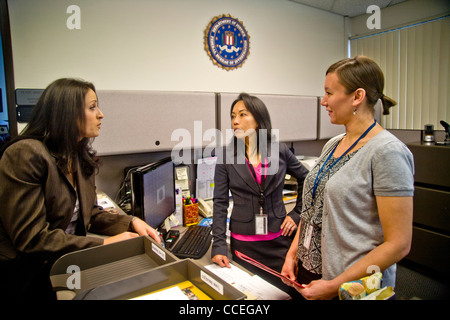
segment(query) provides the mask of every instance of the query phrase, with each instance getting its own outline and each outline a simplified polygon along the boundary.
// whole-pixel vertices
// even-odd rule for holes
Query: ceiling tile
[[[409,0],[288,0],[290,1],[328,11],[344,16],[352,17],[368,13],[367,12],[367,8],[371,5],[376,5],[383,8],[397,4]]]

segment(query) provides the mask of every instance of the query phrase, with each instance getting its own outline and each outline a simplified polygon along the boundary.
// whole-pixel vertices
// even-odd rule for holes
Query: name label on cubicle
[[[201,279],[207,284],[218,292],[222,295],[224,295],[224,288],[222,284],[212,278],[212,277],[202,270],[200,270]]]
[[[157,244],[152,243],[152,251],[159,256],[159,257],[165,261],[166,261],[166,253],[160,248],[156,245]]]

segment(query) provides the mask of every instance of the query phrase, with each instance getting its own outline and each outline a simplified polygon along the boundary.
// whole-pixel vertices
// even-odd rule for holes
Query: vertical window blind
[[[423,129],[424,124],[432,124],[436,130],[444,130],[439,121],[443,120],[450,123],[450,65],[449,61],[450,45],[450,18],[446,16],[435,20],[359,38],[351,39],[350,43],[352,56],[363,55],[370,57],[379,64],[385,75],[385,87],[384,94],[397,101],[398,105],[390,109],[390,115],[382,117],[381,124],[388,129],[412,129],[416,130]]]

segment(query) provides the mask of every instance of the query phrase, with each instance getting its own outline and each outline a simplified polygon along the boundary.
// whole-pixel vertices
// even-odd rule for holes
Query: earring
[[[356,115],[357,111],[357,109],[355,106],[353,113],[353,115]]]

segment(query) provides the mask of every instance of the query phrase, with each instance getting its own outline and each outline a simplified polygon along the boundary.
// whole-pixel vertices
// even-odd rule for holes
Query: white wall
[[[43,88],[56,79],[62,77],[78,77],[94,82],[98,90],[156,90],[160,91],[247,92],[257,94],[277,94],[318,96],[323,94],[323,84],[327,67],[346,56],[346,46],[344,31],[344,17],[285,0],[47,0],[9,0],[11,30],[16,88]],[[229,14],[242,22],[250,36],[250,55],[241,68],[229,72],[214,65],[204,49],[204,32],[212,18],[222,14]],[[142,164],[162,155],[141,154],[103,157],[103,166],[97,179],[97,186],[111,196],[115,196],[123,176],[123,167]],[[66,13],[67,6],[77,4],[81,10],[81,30],[68,30],[65,22],[71,15]],[[301,149],[299,153],[308,154],[307,150]],[[129,114],[138,121],[138,115]]]
[[[345,56],[344,19],[340,16],[288,1],[260,0],[91,0],[14,0],[9,3],[16,88],[43,88],[55,79],[66,76],[79,77],[94,83],[98,89],[228,92],[246,91],[252,93],[306,95],[323,95],[324,73],[329,65]],[[222,14],[229,14],[242,21],[250,36],[250,56],[240,69],[227,71],[213,65],[204,48],[203,38],[205,29],[212,18]],[[81,10],[81,30],[69,30],[65,25],[70,15],[65,12],[70,4],[77,4]]]

